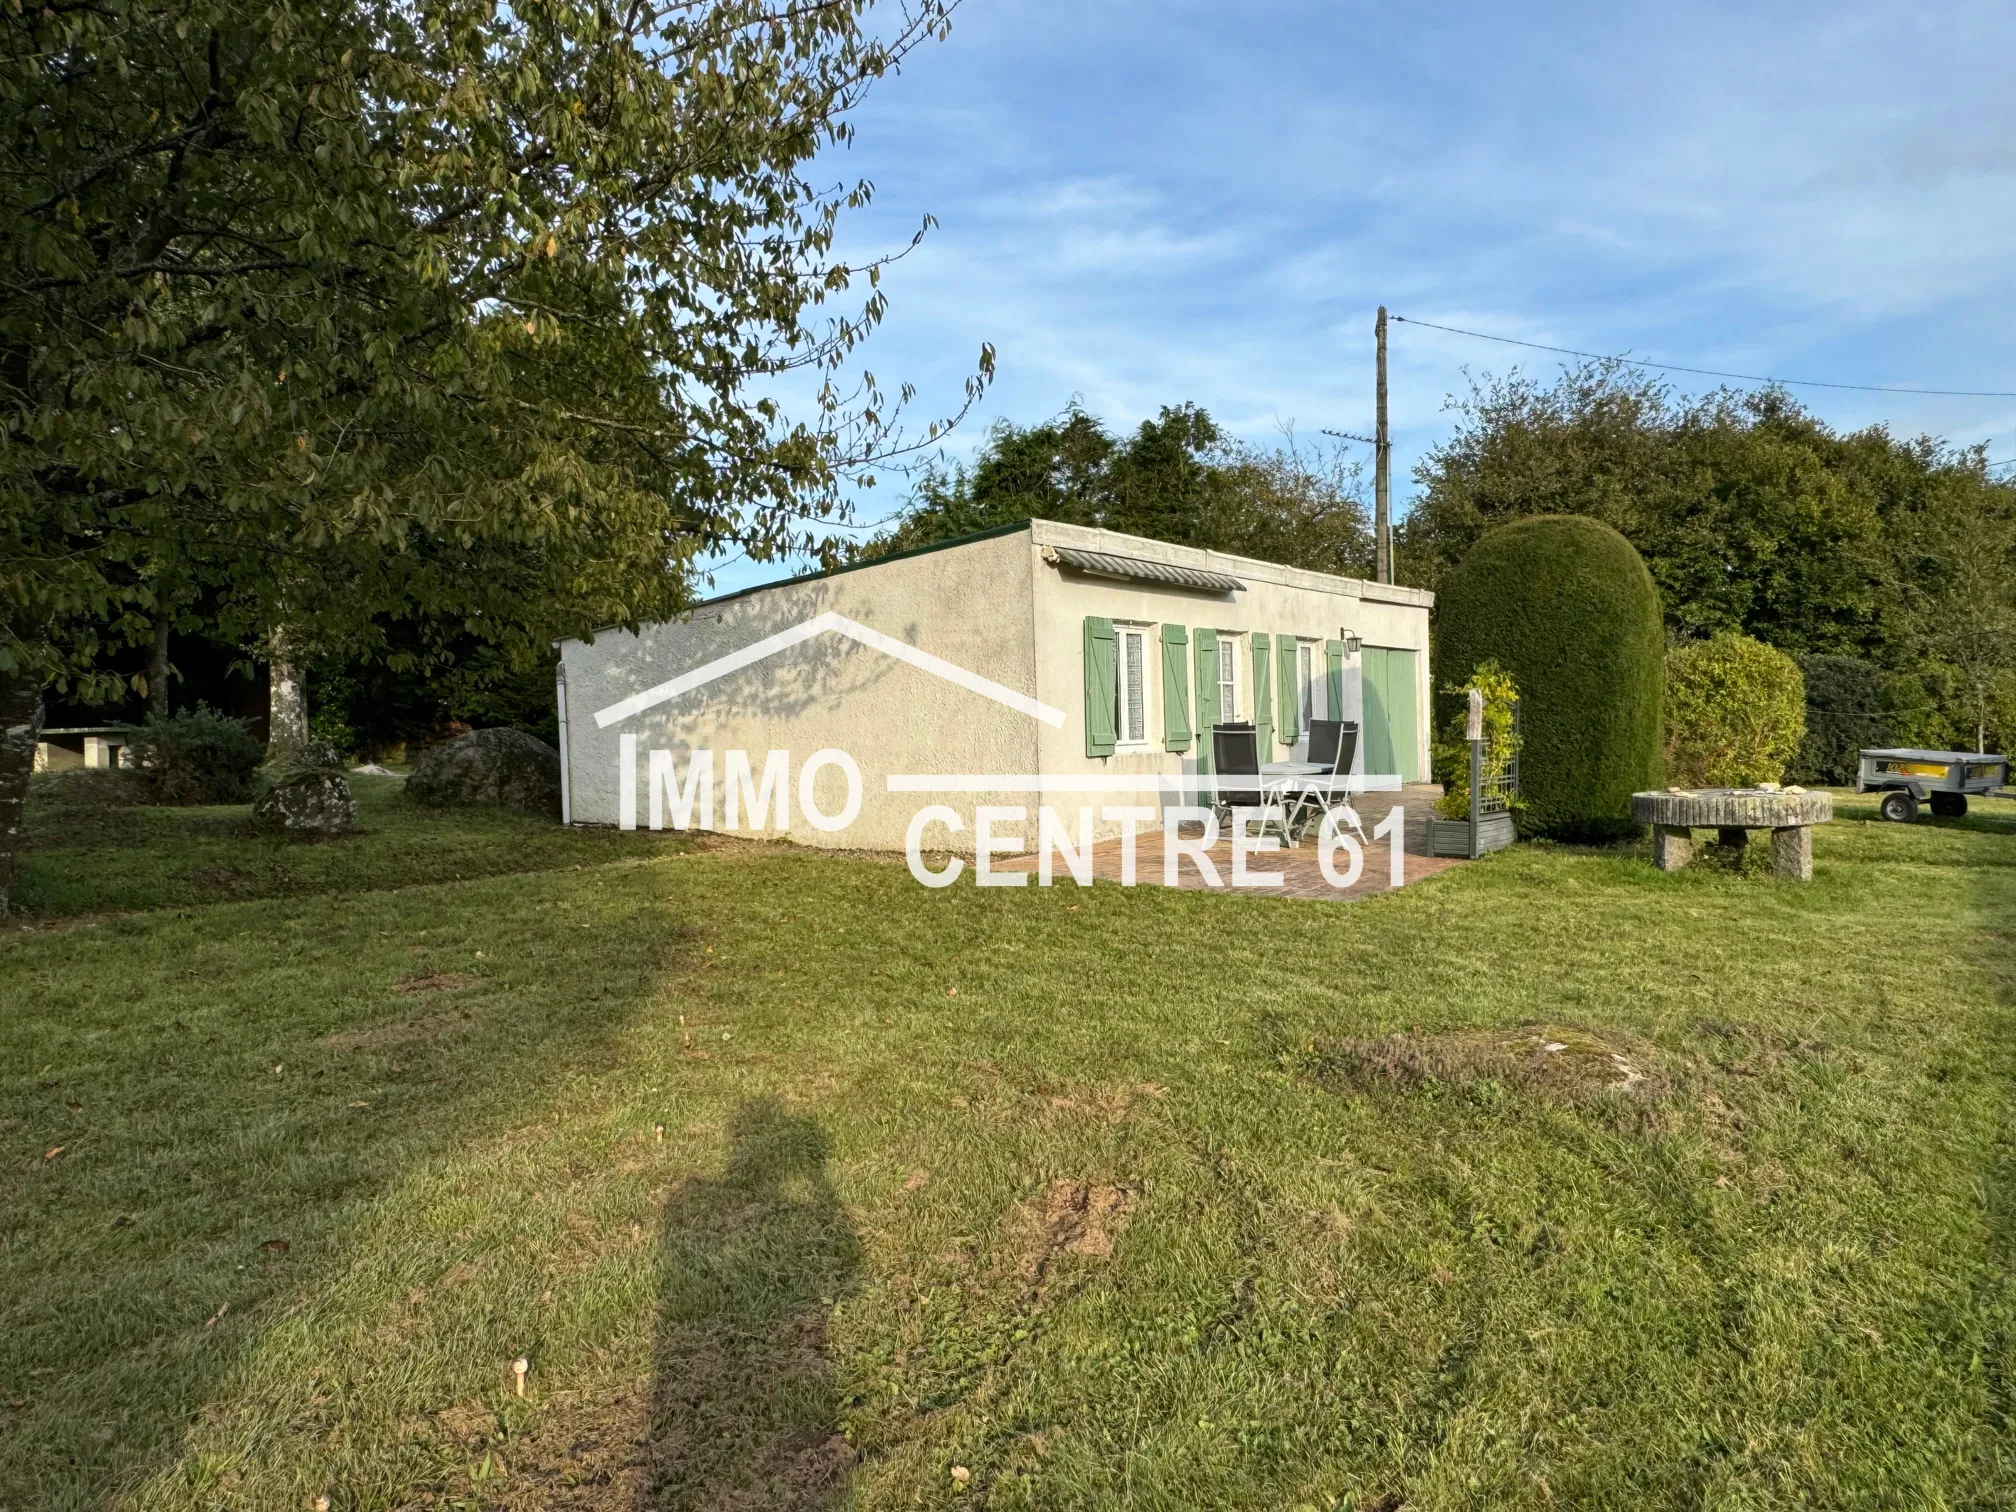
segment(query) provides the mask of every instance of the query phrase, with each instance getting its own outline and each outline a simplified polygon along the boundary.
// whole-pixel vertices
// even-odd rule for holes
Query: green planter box
[[[1468,819],[1458,820],[1431,818],[1429,822],[1429,847],[1431,856],[1467,858],[1471,853],[1471,823]],[[1511,815],[1502,813],[1487,816],[1479,822],[1477,851],[1479,855],[1511,846],[1516,836]]]

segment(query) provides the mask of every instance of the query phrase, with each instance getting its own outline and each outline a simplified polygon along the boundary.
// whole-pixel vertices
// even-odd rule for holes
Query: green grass
[[[554,870],[681,848],[677,837],[562,828],[548,821],[499,809],[464,809],[445,822],[441,815],[406,801],[397,778],[353,776],[350,782],[359,804],[359,834],[327,843],[303,844],[265,836],[253,827],[247,806],[178,808],[137,805],[122,773],[74,773],[36,781],[27,814],[28,848],[16,872],[12,911],[19,920],[156,909],[282,895],[361,891],[465,880],[498,874]]]
[[[2016,1500],[2010,1115],[2016,824],[2001,804],[1962,824],[1872,825],[1855,799],[1819,837],[1810,887],[1701,869],[1664,877],[1633,855],[1523,846],[1390,896],[1346,906],[1139,888],[925,892],[898,866],[770,848],[668,851],[648,836],[569,835],[496,816],[420,814],[380,791],[360,841],[271,851],[212,811],[57,832],[28,859],[36,929],[0,937],[0,1508],[77,1508],[537,1508],[2006,1507]],[[1421,1080],[1337,1075],[1366,1041],[1529,1023],[1571,1026],[1630,1049],[1662,1086],[1657,1098],[1579,1097],[1485,1068]],[[208,902],[198,870],[279,867],[272,897]]]

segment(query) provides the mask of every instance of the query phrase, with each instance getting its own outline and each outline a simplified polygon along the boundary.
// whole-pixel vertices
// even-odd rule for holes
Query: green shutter
[[[1256,728],[1259,759],[1264,762],[1272,759],[1273,720],[1272,705],[1272,689],[1273,685],[1271,643],[1267,634],[1255,632],[1251,636],[1253,722]]]
[[[1189,682],[1188,633],[1184,626],[1164,623],[1160,628],[1165,751],[1182,752],[1189,748],[1192,736],[1189,724]]]
[[[1333,720],[1341,720],[1343,716],[1343,673],[1345,652],[1343,642],[1329,639],[1325,644],[1326,670],[1327,717]]]
[[[1362,744],[1364,751],[1364,771],[1369,774],[1393,775],[1397,772],[1386,697],[1386,652],[1383,648],[1365,647],[1361,653]]]
[[[1423,780],[1419,767],[1419,732],[1416,652],[1390,648],[1387,653],[1386,698],[1390,736],[1395,762],[1394,769],[1405,783]]]
[[[1084,707],[1086,750],[1088,757],[1112,756],[1116,743],[1115,718],[1117,695],[1117,665],[1115,632],[1111,619],[1087,616],[1084,621]]]
[[[1298,641],[1291,635],[1276,636],[1276,661],[1279,686],[1277,724],[1279,742],[1285,746],[1292,746],[1300,736],[1300,691],[1298,685]]]
[[[1217,634],[1213,629],[1198,627],[1194,634],[1195,701],[1198,772],[1208,774],[1212,769],[1211,731],[1223,717],[1218,704],[1217,660],[1218,656]]]

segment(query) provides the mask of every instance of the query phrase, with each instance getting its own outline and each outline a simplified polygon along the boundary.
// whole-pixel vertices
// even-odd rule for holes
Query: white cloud
[[[2016,53],[2016,8],[2003,3],[1700,3],[1671,7],[1332,4],[1021,0],[960,10],[950,43],[924,52],[873,95],[834,174],[875,178],[879,199],[847,232],[853,246],[897,245],[926,211],[941,221],[923,251],[890,273],[891,318],[868,350],[875,371],[920,382],[924,409],[955,395],[983,339],[997,344],[1002,371],[986,413],[1027,421],[1053,413],[1074,393],[1113,423],[1132,424],[1165,403],[1191,399],[1261,441],[1286,417],[1309,429],[1370,423],[1372,308],[1532,340],[1734,370],[1918,387],[2016,388],[2016,94],[2005,82]],[[1393,346],[1397,476],[1447,429],[1441,401],[1471,369],[1552,371],[1547,356],[1399,326]],[[1844,426],[1887,419],[2016,452],[2012,405],[1808,391],[1808,402]]]

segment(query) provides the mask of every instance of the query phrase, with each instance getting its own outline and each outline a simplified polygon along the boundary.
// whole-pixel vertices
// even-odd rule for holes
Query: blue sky
[[[878,197],[846,230],[852,252],[898,247],[926,212],[941,224],[887,279],[891,315],[865,351],[877,378],[918,384],[918,416],[953,406],[983,340],[998,348],[999,380],[949,446],[967,454],[993,418],[1039,421],[1077,395],[1102,419],[1127,428],[1171,402],[1198,401],[1233,432],[1266,443],[1281,427],[1370,429],[1373,309],[1545,343],[1752,373],[1907,387],[2016,390],[2016,4],[1384,5],[1103,0],[966,0],[947,43],[926,47],[856,115],[857,142],[827,164],[832,175],[873,179]],[[1413,461],[1448,431],[1445,401],[1474,372],[1557,371],[1549,357],[1399,325],[1390,352],[1397,501],[1405,507]],[[1834,424],[1932,432],[2016,459],[2016,402],[1800,390],[1799,397]],[[716,574],[718,591],[785,575],[794,565],[734,563]],[[864,518],[898,507],[902,490],[879,488],[862,503]]]

